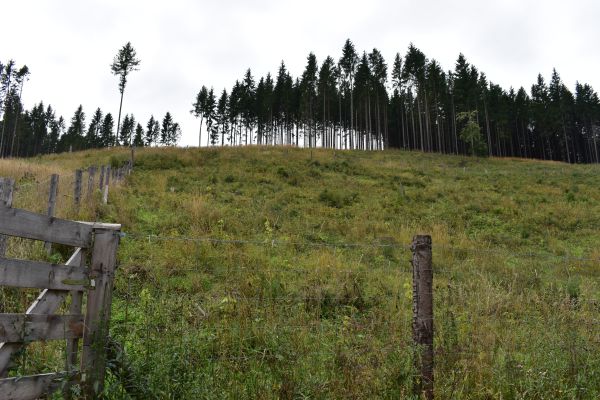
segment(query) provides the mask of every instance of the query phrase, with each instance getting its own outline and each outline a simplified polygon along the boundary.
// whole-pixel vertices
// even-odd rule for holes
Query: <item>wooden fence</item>
[[[113,282],[121,225],[79,222],[54,218],[58,187],[59,175],[53,175],[50,184],[47,216],[12,208],[13,179],[0,178],[0,286],[44,289],[24,314],[0,314],[0,379],[0,399],[15,400],[35,399],[60,389],[68,393],[71,384],[80,383],[86,398],[97,398],[103,389]],[[413,393],[419,398],[433,399],[434,380],[433,321],[433,277],[431,236],[419,235],[414,237],[412,245],[413,291],[413,331],[415,374]],[[66,340],[66,356],[65,371],[52,373],[6,378],[14,354],[30,341]],[[73,246],[75,251],[64,265],[5,258],[7,235],[43,241],[49,254],[52,243]],[[96,188],[95,175],[99,175],[98,189],[102,190],[103,203],[107,202],[108,188],[111,182],[118,182],[131,172],[131,162],[121,168],[115,169],[108,166],[88,167],[87,199]],[[82,200],[83,170],[76,170],[73,188],[74,203],[77,208]],[[70,305],[67,314],[56,314],[63,303]],[[85,314],[82,308],[86,299]],[[82,342],[80,357],[79,348],[81,338]]]
[[[125,177],[125,176],[130,174],[132,170],[132,161],[130,161],[120,168],[111,168],[111,166],[100,166],[99,187],[102,193],[102,200],[105,205],[108,200],[108,194],[109,186],[111,182],[111,177],[113,183],[120,183]],[[80,169],[75,171],[75,176],[73,197],[75,206],[79,207],[82,199],[83,175],[84,171]],[[98,166],[90,166],[87,170],[88,177],[87,184],[86,198],[90,198],[95,189],[95,177],[98,170]]]
[[[24,314],[0,314],[0,389],[0,398],[14,400],[35,399],[59,389],[68,391],[71,384],[80,383],[86,398],[96,398],[103,389],[106,355],[105,351],[109,325],[113,282],[121,225],[72,221],[53,217],[58,183],[58,176],[52,176],[47,216],[19,209],[12,208],[12,180],[0,178],[0,286],[43,289]],[[66,340],[66,363],[64,372],[6,378],[12,365],[14,355],[30,341]],[[44,241],[48,250],[53,243],[74,247],[74,251],[64,266],[37,261],[5,258],[6,240],[8,236]],[[81,200],[81,172],[76,172],[74,191],[75,205]],[[128,167],[114,173],[113,178],[119,180],[130,171]],[[68,313],[57,313],[63,304],[68,304]],[[93,186],[94,170],[88,181],[88,189]],[[110,173],[106,173],[105,192],[108,185]],[[82,352],[79,357],[80,339]]]

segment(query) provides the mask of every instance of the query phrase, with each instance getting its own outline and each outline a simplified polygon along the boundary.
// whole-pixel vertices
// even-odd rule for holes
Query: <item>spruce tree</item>
[[[167,146],[171,146],[171,133],[174,122],[170,112],[167,112],[163,118],[160,133],[160,144]]]
[[[213,88],[211,88],[207,96],[203,111],[203,115],[206,120],[206,125],[208,134],[207,137],[207,146],[209,146],[213,140],[215,135],[214,131],[216,123],[216,99]]]
[[[348,39],[347,39],[342,50],[342,56],[339,61],[340,68],[343,75],[344,88],[346,92],[350,94],[350,133],[351,141],[350,145],[352,148],[352,136],[354,128],[354,98],[353,94],[354,88],[354,77],[356,73],[356,69],[358,64],[358,55],[352,42]]]
[[[126,114],[124,118],[120,134],[119,141],[122,146],[129,146],[133,137],[135,129],[135,119],[133,115]]]
[[[318,66],[316,56],[311,52],[307,58],[307,64],[302,76],[300,85],[301,89],[301,111],[303,120],[308,128],[308,147],[314,147],[316,144],[316,139],[314,110],[317,94],[317,82]],[[306,131],[304,138],[306,143]]]
[[[138,147],[143,147],[144,145],[144,130],[141,124],[137,123],[133,140],[133,146]]]
[[[229,119],[229,110],[228,108],[229,100],[227,91],[224,88],[223,90],[217,104],[216,112],[217,116],[216,120],[218,127],[215,133],[217,136],[220,128],[221,134],[221,146],[225,145],[224,144],[224,134],[228,131]],[[219,138],[215,138],[215,141]]]
[[[20,115],[23,110],[23,107],[21,102],[23,87],[25,81],[30,74],[29,68],[25,65],[18,70],[15,79],[16,87],[19,91],[18,100],[15,96],[17,106],[15,112],[15,116],[13,126],[12,139],[10,147],[10,156],[13,156],[15,148],[15,144],[17,133],[17,129]]]
[[[108,147],[113,146],[115,142],[114,125],[114,120],[111,113],[107,113],[104,118],[102,124],[100,132],[100,143],[101,147]]]
[[[208,97],[208,90],[206,86],[202,86],[201,90],[197,93],[196,100],[193,104],[193,109],[190,111],[195,117],[200,119],[199,130],[199,135],[198,139],[199,147],[201,146],[202,126],[203,121],[204,117],[204,112],[206,108],[206,104]]]
[[[64,134],[65,130],[65,125],[64,118],[61,116],[57,119],[54,118],[54,114],[52,112],[52,118],[50,122],[50,130],[48,138],[47,149],[47,153],[54,153],[60,151],[58,146],[59,142],[59,138]]]
[[[153,116],[151,116],[146,126],[146,134],[144,138],[145,145],[148,146],[157,145],[159,142],[160,128],[159,121],[155,120]]]
[[[128,76],[130,72],[137,70],[140,63],[135,50],[129,41],[120,49],[115,57],[111,66],[111,70],[113,74],[119,77],[119,82],[120,102],[117,126],[117,132],[116,137],[119,137],[122,105],[124,92],[126,85]]]
[[[248,68],[244,76],[244,79],[242,83],[242,96],[241,101],[243,122],[245,127],[245,144],[247,145],[249,141],[249,135],[250,137],[250,144],[252,144],[252,131],[256,115],[255,105],[256,91],[255,81],[252,75],[250,68]],[[211,102],[213,106],[213,111],[216,101],[212,89],[209,95],[209,102]]]
[[[86,143],[84,135],[85,125],[85,114],[81,104],[76,110],[71,120],[68,128],[66,134],[62,135],[59,140],[59,151],[80,150],[84,148]]]
[[[100,134],[101,129],[103,120],[103,114],[100,108],[97,108],[94,114],[90,123],[87,131],[86,136],[87,147],[92,148],[98,147],[101,145]]]
[[[388,101],[386,88],[387,78],[387,65],[381,53],[378,49],[374,48],[368,57],[369,61],[369,66],[371,71],[372,87],[375,96],[374,103],[375,127],[371,127],[371,131],[376,133],[375,144],[377,149],[382,149],[385,144],[386,148],[388,144],[387,130],[386,126],[387,122],[386,113]],[[373,140],[370,140],[370,150],[373,145]]]
[[[3,119],[0,137],[0,157],[4,158],[6,144],[7,141],[5,135],[7,131],[7,123],[8,119],[7,112],[11,110],[10,104],[14,99],[14,93],[13,89],[14,81],[14,76],[16,72],[15,63],[13,60],[9,60],[9,62],[4,66],[4,70],[1,71],[0,80],[0,94],[2,97],[1,107],[0,112],[2,113]]]

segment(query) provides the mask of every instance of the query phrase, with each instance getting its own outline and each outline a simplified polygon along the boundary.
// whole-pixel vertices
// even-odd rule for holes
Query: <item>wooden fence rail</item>
[[[20,400],[35,399],[50,393],[74,379],[82,385],[84,395],[88,398],[97,398],[103,390],[104,374],[106,359],[105,351],[107,339],[113,284],[120,233],[120,225],[72,221],[55,218],[50,204],[47,216],[24,210],[12,208],[8,197],[2,197],[3,191],[0,195],[0,236],[13,236],[76,247],[73,254],[63,266],[39,261],[21,260],[0,257],[0,286],[44,289],[24,314],[5,313],[0,315],[0,377],[6,377],[13,361],[13,356],[29,342],[43,340],[67,340],[66,372],[0,379],[0,398]],[[55,314],[68,297],[71,301],[68,314]],[[79,339],[84,340],[79,369],[77,365]],[[58,176],[51,186],[50,199],[58,181]],[[85,313],[82,313],[83,296],[87,297]],[[87,254],[91,255],[89,265],[86,267]],[[0,180],[0,190],[4,189],[4,180]],[[87,188],[94,187],[92,179]]]
[[[120,235],[120,224],[87,223],[55,218],[58,196],[59,174],[52,174],[48,195],[47,216],[20,209],[12,208],[14,179],[0,177],[0,286],[35,289],[44,289],[24,314],[0,313],[0,379],[0,399],[37,399],[59,388],[68,389],[74,377],[78,377],[86,398],[96,398],[103,391],[105,353],[117,249]],[[13,378],[6,378],[13,361],[13,356],[30,341],[66,340],[66,371]],[[76,249],[64,265],[36,261],[11,259],[5,257],[8,240],[10,236],[43,241],[48,256],[52,251],[52,244],[72,246]],[[109,165],[89,166],[85,194],[86,199],[92,199],[95,190],[99,188],[104,205],[108,200],[109,185],[118,183],[133,170],[133,151],[130,160],[121,168],[113,168]],[[72,191],[75,209],[79,209],[84,194],[83,175],[85,170],[79,169],[75,171]],[[66,299],[70,299],[68,314],[55,314]],[[78,367],[78,351],[80,338],[84,342]],[[86,297],[86,313],[81,312]],[[98,172],[98,187],[94,180]]]

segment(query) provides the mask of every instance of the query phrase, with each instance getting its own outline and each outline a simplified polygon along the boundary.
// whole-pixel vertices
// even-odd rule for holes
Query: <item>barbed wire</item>
[[[250,244],[273,247],[277,245],[316,247],[343,248],[394,248],[406,250],[411,250],[411,245],[395,243],[368,243],[346,242],[336,243],[328,242],[290,241],[275,239],[256,240],[240,239],[225,239],[210,237],[180,236],[166,236],[151,234],[145,234],[122,232],[121,236],[126,239],[128,238],[136,240],[176,241],[200,243],[204,242],[222,244]],[[515,252],[507,249],[473,248],[457,247],[445,245],[434,244],[431,249],[435,251],[439,249],[454,252],[463,252],[483,254],[493,254],[517,257],[522,258],[542,258],[569,261],[592,262],[600,262],[600,258],[580,257],[568,255],[558,255],[549,253],[531,252]]]
[[[600,258],[579,257],[568,255],[560,255],[548,253],[532,252],[513,252],[507,249],[477,248],[463,248],[444,245],[437,245],[435,244],[432,246],[433,250],[440,248],[439,249],[456,252],[467,252],[485,254],[491,254],[506,255],[523,258],[548,258],[569,261],[577,261],[600,262]]]
[[[40,181],[34,181],[23,183],[15,182],[15,190],[25,189],[31,187],[38,187],[42,185],[48,184],[50,182],[51,178],[47,178],[47,179]]]
[[[342,308],[346,306],[352,307],[356,307],[358,302],[362,301],[366,304],[370,304],[372,301],[379,302],[378,296],[347,296],[343,293],[336,294],[332,293],[327,293],[322,296],[304,296],[296,294],[272,296],[265,295],[263,296],[256,295],[248,296],[238,296],[230,294],[223,294],[220,296],[212,298],[197,299],[197,305],[214,305],[218,303],[227,304],[254,304],[258,303],[265,304],[280,304],[293,306],[304,303],[314,303],[310,306],[318,307],[320,304],[312,302],[323,302],[323,308],[332,307],[338,307]],[[600,306],[600,300],[590,299],[578,300],[576,306]],[[408,301],[413,301],[404,298],[405,292],[397,292],[386,297],[397,299],[402,299]],[[588,321],[594,325],[599,325],[600,321]]]
[[[147,240],[195,242],[197,243],[206,242],[222,244],[251,244],[267,246],[283,245],[296,246],[319,247],[349,248],[360,247],[368,248],[369,247],[381,248],[392,247],[397,248],[410,249],[410,245],[405,245],[389,243],[390,244],[380,243],[343,243],[312,242],[306,241],[301,242],[295,241],[288,241],[276,239],[255,240],[239,239],[223,239],[211,237],[175,236],[145,235],[133,233],[123,232],[120,234],[124,238],[131,238],[139,240]]]

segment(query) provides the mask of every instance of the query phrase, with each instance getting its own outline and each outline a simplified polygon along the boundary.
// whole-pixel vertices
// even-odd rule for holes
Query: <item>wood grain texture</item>
[[[0,258],[0,286],[7,286],[23,288],[33,288],[61,290],[71,290],[84,291],[91,284],[87,269],[82,267],[77,266],[59,265],[35,261]]]
[[[106,360],[106,355],[105,351],[109,326],[114,275],[116,264],[116,256],[120,237],[118,231],[99,229],[95,231],[90,270],[90,278],[94,279],[96,283],[95,289],[88,292],[82,352],[81,365],[84,393],[89,398],[95,398],[103,389]]]
[[[91,246],[92,236],[92,227],[88,225],[72,221],[55,218],[42,215],[24,210],[7,207],[6,205],[0,204],[0,234],[56,243],[77,247],[87,248]]]
[[[55,313],[65,299],[67,292],[62,290],[58,290],[44,289],[35,301],[31,305],[26,312],[26,314],[51,314]],[[5,377],[10,366],[12,355],[21,349],[22,344],[18,343],[0,343],[0,377]],[[83,255],[82,251],[79,247],[69,259],[66,264],[69,266],[79,266],[83,261]]]
[[[57,340],[72,339],[82,337],[83,333],[83,315],[28,314],[0,314],[0,341],[4,342],[17,343],[36,341]]]

